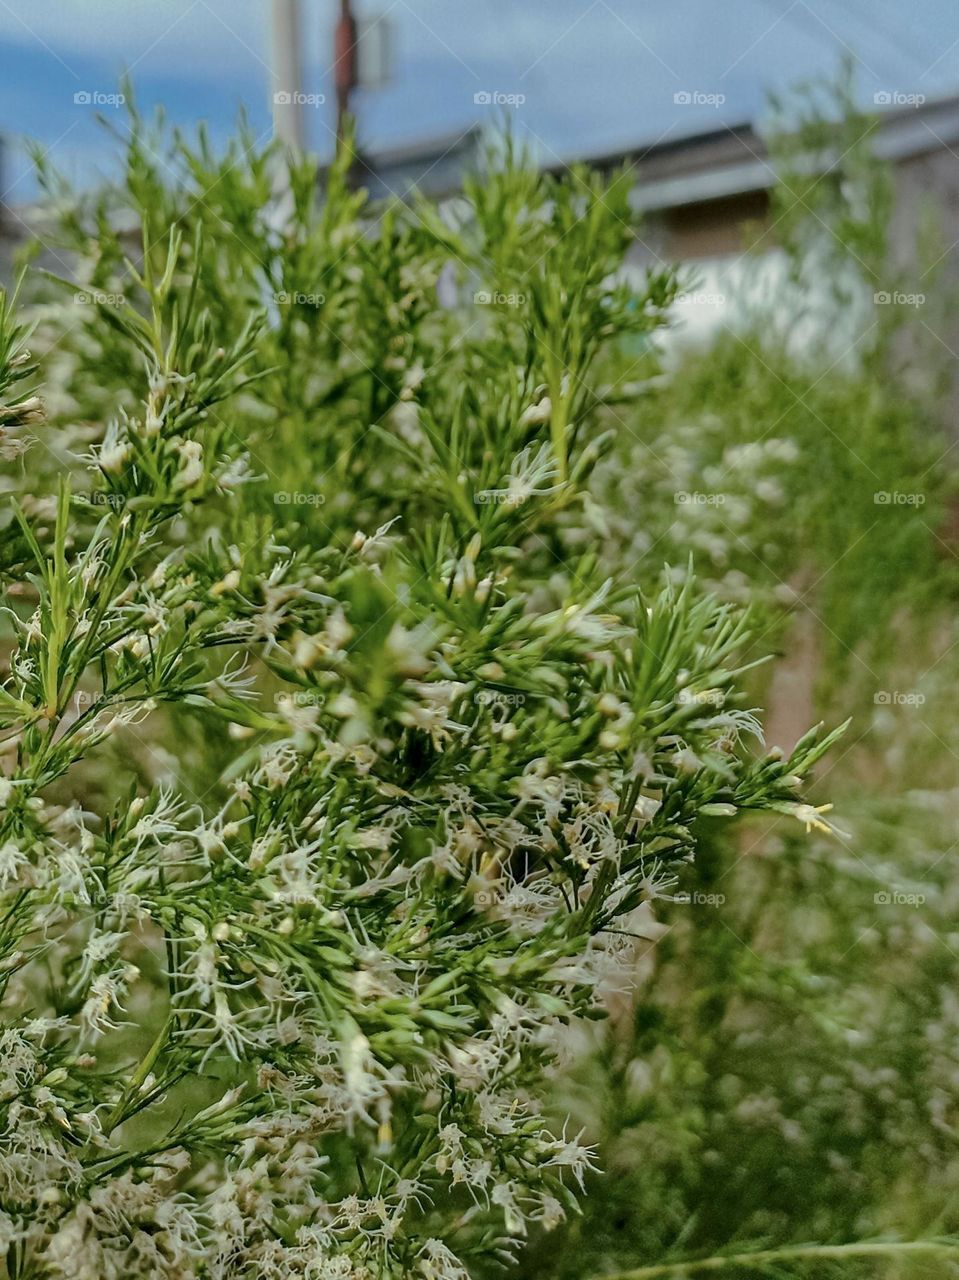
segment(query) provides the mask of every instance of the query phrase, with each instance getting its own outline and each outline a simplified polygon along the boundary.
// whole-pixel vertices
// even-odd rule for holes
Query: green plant
[[[0,1225],[10,1277],[460,1277],[516,1250],[530,1224],[557,1225],[592,1165],[591,1148],[541,1114],[547,1075],[572,1024],[603,1016],[598,996],[634,959],[633,919],[676,886],[704,823],[762,810],[826,827],[800,789],[837,734],[808,733],[792,753],[752,757],[742,741],[758,728],[741,695],[747,623],[688,584],[646,597],[604,583],[593,556],[558,562],[559,524],[574,517],[601,447],[596,423],[604,398],[590,379],[619,335],[657,325],[674,286],[666,273],[636,297],[613,276],[628,241],[624,182],[545,180],[511,159],[478,186],[454,231],[428,206],[365,213],[336,168],[318,212],[308,167],[290,171],[293,212],[285,227],[271,224],[267,161],[232,156],[203,200],[159,183],[139,124],[130,141],[128,189],[139,193],[143,252],[122,253],[105,203],[93,206],[102,248],[82,280],[89,323],[61,352],[56,402],[83,407],[88,476],[61,474],[52,510],[47,465],[14,474],[23,499],[8,530],[9,654],[0,693],[4,770],[0,785],[1,1126]],[[442,313],[430,294],[438,262],[452,257],[499,292],[505,272],[523,264],[524,302],[484,308],[459,352],[442,349],[463,315]],[[137,756],[164,741],[178,753],[163,784],[144,778]],[[320,273],[322,303],[276,300],[307,271]],[[203,148],[179,156],[202,187],[212,163]],[[210,235],[219,200],[233,216],[229,234]],[[0,353],[15,349],[14,320],[3,310]],[[71,436],[65,410],[51,429]],[[83,237],[82,209],[66,230]]]

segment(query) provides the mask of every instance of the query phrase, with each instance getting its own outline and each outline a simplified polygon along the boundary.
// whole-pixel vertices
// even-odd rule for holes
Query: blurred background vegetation
[[[789,747],[805,716],[854,716],[848,739],[821,769],[820,782],[845,833],[839,840],[756,825],[731,843],[709,833],[693,874],[691,898],[660,913],[640,956],[636,990],[615,1003],[610,1021],[577,1046],[557,1094],[600,1145],[603,1167],[564,1243],[531,1250],[530,1275],[580,1277],[650,1261],[722,1253],[738,1246],[955,1232],[959,1210],[956,1141],[959,1032],[956,848],[957,746],[953,698],[957,667],[954,455],[938,378],[943,352],[911,313],[883,309],[850,363],[837,368],[835,336],[855,299],[891,280],[889,170],[873,156],[845,81],[831,88],[832,111],[815,108],[821,89],[801,90],[802,128],[772,141],[780,181],[773,195],[797,310],[748,302],[752,323],[671,357],[618,432],[617,450],[600,475],[616,496],[606,542],[611,559],[625,544],[650,573],[662,559],[681,571],[690,552],[699,577],[763,615],[760,652],[775,640],[780,656],[756,676],[757,701],[769,708],[771,740]],[[890,1277],[952,1274],[943,1260],[844,1261],[840,1273]],[[826,180],[803,178],[796,157],[831,142],[847,161]],[[818,1259],[759,1270],[759,1274],[827,1275],[833,1263]],[[798,351],[789,340],[799,320],[812,322]],[[915,254],[938,257],[934,230]],[[955,307],[945,287],[929,304]],[[720,500],[690,502],[689,490]],[[917,393],[916,366],[927,376]]]

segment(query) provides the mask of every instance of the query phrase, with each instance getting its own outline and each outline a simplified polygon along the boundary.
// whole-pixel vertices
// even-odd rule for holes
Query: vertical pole
[[[336,125],[337,142],[341,142],[344,135],[345,118],[349,110],[350,94],[356,86],[358,78],[357,59],[357,26],[351,10],[350,0],[340,0],[340,17],[336,26],[334,41],[334,66],[337,110]]]
[[[272,90],[274,136],[296,150],[303,148],[302,110],[301,98],[302,94],[298,0],[272,0],[272,27],[273,45]]]

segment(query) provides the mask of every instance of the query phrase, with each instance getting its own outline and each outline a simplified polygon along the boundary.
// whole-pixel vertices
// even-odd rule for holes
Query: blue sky
[[[355,97],[362,137],[368,147],[460,131],[475,121],[491,122],[492,109],[473,100],[482,91],[524,98],[512,111],[515,127],[545,157],[571,157],[755,118],[762,111],[765,91],[835,69],[844,51],[856,55],[864,101],[881,92],[935,96],[959,90],[959,4],[952,0],[784,0],[472,0],[356,0],[358,14],[388,13],[394,48],[393,76],[388,86]],[[270,125],[270,0],[0,0],[0,133],[9,139],[0,188],[12,206],[30,199],[35,188],[19,140],[33,137],[71,178],[87,186],[110,165],[113,144],[95,122],[95,107],[74,102],[75,93],[114,93],[123,68],[131,69],[142,107],[162,102],[172,122],[188,127],[205,119],[215,140],[226,138],[242,103],[257,133],[268,136]],[[333,122],[330,66],[335,0],[301,0],[304,92],[326,95],[326,105],[305,108],[309,142],[328,153]],[[692,102],[675,102],[685,92]]]

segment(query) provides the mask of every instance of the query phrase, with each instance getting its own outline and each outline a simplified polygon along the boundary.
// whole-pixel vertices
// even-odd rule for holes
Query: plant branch
[[[717,1272],[732,1268],[754,1268],[783,1263],[809,1261],[845,1261],[867,1257],[890,1257],[925,1254],[959,1257],[959,1241],[939,1240],[853,1242],[839,1245],[805,1245],[707,1257],[703,1259],[653,1265],[594,1278],[594,1280],[664,1280],[668,1277],[687,1277],[702,1272]]]

